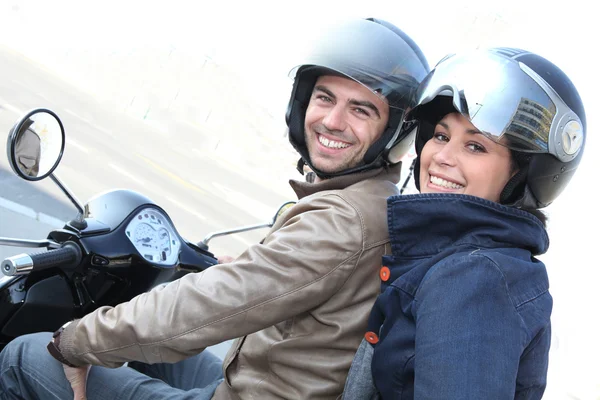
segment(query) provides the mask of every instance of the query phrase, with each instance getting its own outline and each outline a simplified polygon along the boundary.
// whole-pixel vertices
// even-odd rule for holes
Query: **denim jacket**
[[[388,220],[393,256],[384,257],[382,272],[382,293],[378,298],[369,319],[369,331],[365,336],[371,344],[364,341],[353,363],[346,387],[344,399],[460,399],[540,399],[545,388],[550,340],[550,318],[552,303],[545,266],[533,256],[543,254],[548,248],[548,236],[541,222],[529,213],[472,196],[449,194],[421,194],[406,196],[393,196],[388,201]],[[371,378],[377,389],[370,393],[366,389]],[[372,357],[370,377],[365,366]]]

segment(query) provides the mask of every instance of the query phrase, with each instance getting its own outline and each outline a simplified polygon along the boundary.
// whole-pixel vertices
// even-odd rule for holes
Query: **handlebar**
[[[69,267],[76,267],[81,262],[82,256],[80,248],[75,244],[71,242],[66,242],[64,246],[58,249],[50,250],[46,252],[31,254],[22,254],[7,258],[1,264],[0,269],[4,275],[8,276],[23,275],[27,274],[33,271],[38,271],[49,268],[58,266]]]

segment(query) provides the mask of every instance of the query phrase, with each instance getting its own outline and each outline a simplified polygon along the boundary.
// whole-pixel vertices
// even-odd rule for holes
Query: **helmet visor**
[[[450,96],[455,109],[469,119],[474,126],[489,138],[516,151],[552,154],[564,161],[569,161],[575,157],[581,146],[583,135],[581,122],[556,93],[542,78],[524,64],[488,51],[478,51],[458,56],[451,56],[441,61],[421,85],[417,93],[417,107],[426,104],[441,95]]]
[[[331,29],[315,43],[309,54],[305,56],[297,66],[290,71],[290,77],[295,78],[300,68],[313,66],[327,69],[359,82],[373,92],[386,97],[390,107],[399,108],[405,108],[407,103],[414,98],[414,94],[420,82],[428,72],[411,47],[395,33],[383,26],[368,20],[352,20]]]

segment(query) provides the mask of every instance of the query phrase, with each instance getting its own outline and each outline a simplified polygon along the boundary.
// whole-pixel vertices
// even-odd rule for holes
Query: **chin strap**
[[[304,175],[304,166],[306,166],[307,165],[303,158],[302,157],[298,160],[297,165],[297,167],[296,167],[298,171],[301,175]]]
[[[411,166],[410,164],[408,175],[405,181],[400,190],[400,194],[403,194],[404,190],[406,189],[411,178],[412,178],[413,172],[414,171],[417,159],[416,158],[411,162]]]
[[[542,206],[537,200],[527,185],[525,185],[523,190],[521,196],[517,198],[511,203],[506,203],[502,202],[501,204],[508,206],[513,207],[520,209],[531,210],[537,210]]]
[[[527,176],[527,167],[520,169],[507,183],[503,189],[500,195],[500,203],[503,204],[510,204],[508,203],[516,204],[523,193],[526,182]]]
[[[301,175],[305,175],[305,178],[306,182],[310,183],[314,183],[316,176],[315,172],[311,170],[307,172],[305,172],[304,167],[308,165],[304,160],[303,158],[298,159],[297,168]]]
[[[528,209],[532,210],[544,207],[539,202],[527,184],[530,163],[532,158],[531,154],[524,153],[520,152],[512,151],[512,156],[520,169],[508,182],[501,193],[500,198],[500,203],[509,206],[521,209]]]

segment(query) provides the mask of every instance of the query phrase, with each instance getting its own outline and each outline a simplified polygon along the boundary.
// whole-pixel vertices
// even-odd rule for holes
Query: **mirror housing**
[[[277,211],[274,216],[269,227],[272,227],[280,216],[291,207],[296,204],[296,201],[289,201],[282,204]]]
[[[38,181],[51,175],[58,165],[63,155],[65,144],[65,133],[63,125],[58,116],[52,110],[40,108],[30,111],[20,118],[10,130],[7,141],[7,157],[12,170],[20,177],[29,181]]]

